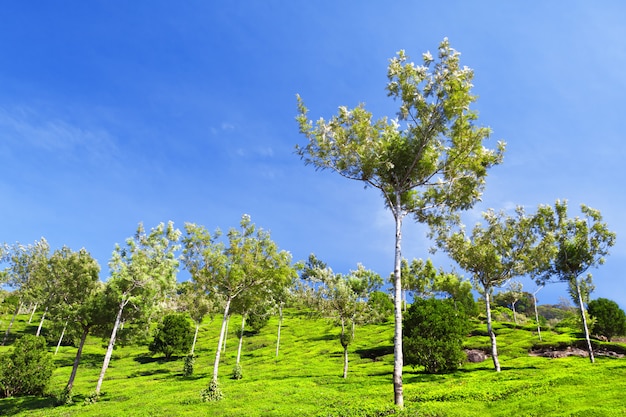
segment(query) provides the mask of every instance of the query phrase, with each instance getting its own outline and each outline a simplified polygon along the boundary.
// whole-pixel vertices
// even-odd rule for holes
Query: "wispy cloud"
[[[22,107],[13,109],[0,108],[0,134],[4,139],[4,147],[27,147],[33,150],[60,155],[66,158],[77,157],[100,161],[111,158],[117,148],[113,137],[105,130],[101,128],[92,128],[82,127],[54,117],[48,117],[32,109]]]

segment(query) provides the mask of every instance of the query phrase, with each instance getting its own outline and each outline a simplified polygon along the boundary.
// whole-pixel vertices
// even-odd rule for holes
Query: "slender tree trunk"
[[[19,312],[22,306],[22,302],[20,300],[8,327],[5,333],[2,344],[4,346],[8,338],[11,329],[15,319]]]
[[[197,338],[199,331],[200,325],[197,321],[195,324],[195,330],[194,337],[192,345],[190,354],[193,355],[195,350],[196,340],[197,342]]]
[[[586,316],[585,312],[585,308],[579,283],[577,279],[576,286],[579,303],[580,312],[584,331],[585,336],[588,350],[590,362],[594,364],[595,360],[593,350],[590,339]]]
[[[279,318],[277,335],[276,352],[275,357],[277,358],[279,354],[279,350],[281,333],[281,329],[283,317],[282,304],[279,304]]]
[[[496,336],[493,330],[492,323],[491,311],[490,306],[490,298],[489,289],[485,289],[486,314],[487,316],[487,326],[488,332],[491,342],[492,357],[496,373],[501,371],[500,363],[499,362],[497,349]]]
[[[36,334],[36,336],[40,336],[40,333],[46,316],[48,309],[48,307],[46,307],[40,321]]]
[[[39,304],[35,303],[32,310],[31,315],[30,315],[28,323],[31,324],[32,320],[38,305]]]
[[[229,297],[226,302],[222,324],[217,348],[216,353],[213,372],[213,376],[212,378],[213,382],[217,382],[220,357],[222,344],[224,343],[225,334],[229,317],[229,309],[231,300]]]
[[[58,341],[55,351],[54,355],[56,355],[57,354],[63,339],[68,323],[68,321],[66,321],[66,322],[63,329]]]
[[[345,329],[344,320],[342,317],[341,324],[341,342],[343,349],[343,378],[345,379],[347,378],[348,370],[348,344],[344,342]]]
[[[401,271],[401,258],[402,218],[400,194],[396,192],[396,202],[393,208],[395,220],[395,243],[394,276],[394,366],[393,373],[394,401],[395,405],[401,408],[404,406],[402,372],[403,372],[402,327],[402,294]]]
[[[535,315],[537,327],[538,332],[539,340],[542,341],[541,330],[537,306],[537,300],[536,295],[543,287],[538,288],[533,294],[534,306]]]
[[[229,314],[226,320],[226,326],[223,340],[221,346],[222,353],[223,351],[224,353],[226,349],[226,345],[228,334],[229,324],[230,318],[230,314]]]
[[[87,326],[83,331],[78,349],[75,357],[71,374],[66,387],[66,391],[71,391],[80,361],[84,345],[88,334],[90,329]]]
[[[118,329],[120,326],[122,314],[127,301],[123,301],[120,304],[108,346],[99,378],[97,382],[96,389],[95,391],[98,396],[100,394],[101,386],[112,355]]]
[[[246,317],[243,313],[242,318],[241,328],[240,330],[238,348],[236,362],[237,366],[240,362],[241,353],[242,349],[243,337],[245,325]]]
[[[514,318],[514,322],[516,326],[518,324],[517,321],[516,311],[515,306],[516,302],[513,302],[512,305],[512,309]]]

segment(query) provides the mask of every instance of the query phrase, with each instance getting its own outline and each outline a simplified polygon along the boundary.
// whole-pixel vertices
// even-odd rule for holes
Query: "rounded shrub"
[[[162,321],[158,326],[155,332],[153,342],[149,345],[149,349],[153,354],[160,353],[165,355],[166,359],[170,359],[174,353],[185,353],[190,349],[193,341],[193,327],[191,323],[184,314],[169,314],[164,317]]]
[[[470,329],[470,321],[463,310],[455,308],[454,303],[451,299],[417,299],[408,310],[403,321],[403,347],[405,363],[414,366],[424,366],[426,373],[442,373],[454,371],[462,364],[466,357],[462,347],[463,341]]]
[[[48,352],[44,338],[30,335],[25,335],[15,342],[13,350],[7,355],[0,356],[0,388],[3,396],[6,397],[22,395],[43,395],[50,381],[54,368],[52,357]]]

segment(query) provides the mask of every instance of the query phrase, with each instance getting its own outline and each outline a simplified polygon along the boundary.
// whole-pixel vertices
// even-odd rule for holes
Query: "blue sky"
[[[555,2],[449,1],[438,4],[409,1],[297,1],[140,1],[4,2],[0,34],[0,197],[1,241],[29,243],[43,236],[55,247],[87,248],[103,267],[102,279],[107,279],[107,263],[115,244],[131,236],[141,220],[147,228],[172,219],[181,230],[185,221],[203,224],[210,230],[234,227],[246,212],[258,226],[270,230],[275,241],[299,260],[314,252],[337,272],[346,272],[360,263],[386,277],[393,268],[393,220],[377,191],[304,165],[294,153],[294,145],[305,142],[295,123],[297,92],[303,97],[313,119],[332,116],[340,105],[352,107],[363,101],[376,117],[396,115],[397,105],[385,93],[387,61],[401,48],[418,63],[423,52],[434,49],[445,36],[462,55],[462,64],[473,68],[480,123],[493,129],[489,147],[501,139],[508,143],[504,163],[490,171],[483,200],[466,218],[476,218],[486,208],[508,209],[520,203],[530,209],[567,198],[573,216],[582,202],[601,211],[618,240],[605,264],[593,272],[596,288],[591,298],[608,297],[626,308],[624,219],[626,167],[623,121],[626,98],[626,6],[617,0],[594,3],[583,1]],[[404,258],[428,257],[425,229],[406,220],[404,234]],[[539,293],[540,303],[553,303],[566,294],[564,285],[552,285]],[[435,264],[450,270],[452,262],[438,254]],[[524,290],[535,291],[535,285],[526,280]]]

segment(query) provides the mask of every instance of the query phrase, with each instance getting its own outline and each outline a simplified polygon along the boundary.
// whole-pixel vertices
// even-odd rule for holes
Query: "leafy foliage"
[[[167,359],[170,359],[174,353],[186,353],[190,349],[193,339],[193,334],[194,330],[192,325],[184,314],[169,314],[164,317],[160,324],[159,323],[155,332],[153,341],[149,344],[149,349],[153,354],[158,353],[163,353]]]
[[[610,341],[615,336],[619,336],[626,335],[626,314],[619,306],[616,302],[605,298],[599,298],[588,303],[588,309],[589,315],[596,319],[593,328],[594,333],[600,335],[604,336]]]
[[[47,351],[44,338],[30,335],[25,335],[17,340],[11,353],[0,357],[0,388],[4,397],[23,395],[37,395],[42,396],[50,381],[54,367],[53,361],[51,356]]]
[[[195,360],[196,356],[192,354],[188,354],[184,359],[183,371],[183,375],[187,377],[193,375],[194,371]]]
[[[407,313],[404,322],[404,352],[407,364],[414,366],[424,366],[427,373],[444,373],[456,370],[465,358],[463,347],[463,340],[470,328],[470,323],[464,311],[455,308],[452,300],[431,298],[427,299],[418,299],[412,304]]]

